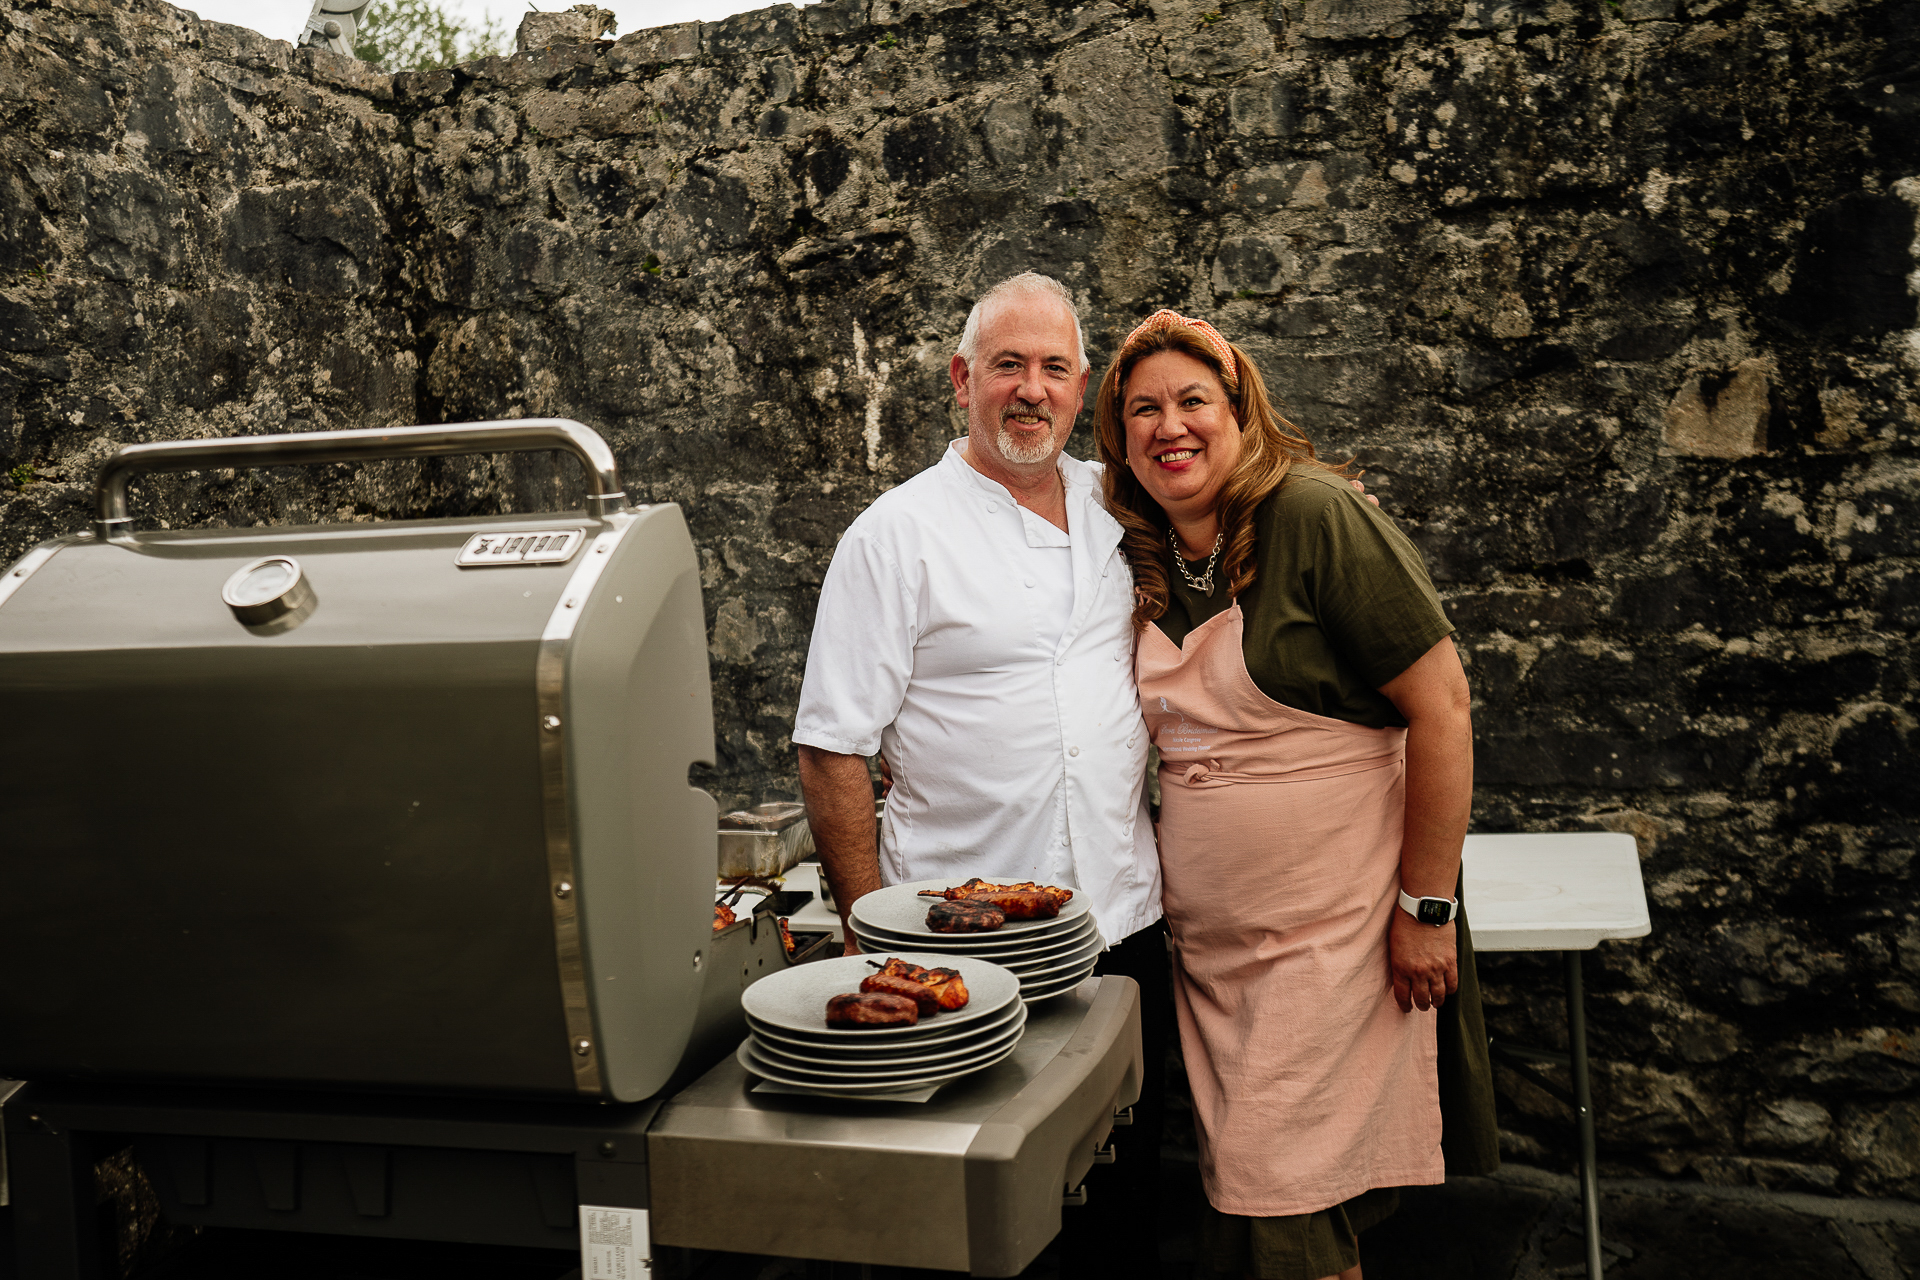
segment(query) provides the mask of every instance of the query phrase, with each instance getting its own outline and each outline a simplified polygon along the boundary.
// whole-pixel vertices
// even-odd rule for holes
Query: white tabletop
[[[1604,940],[1647,936],[1651,929],[1635,838],[1628,834],[1604,832],[1468,834],[1463,849],[1465,905],[1476,951],[1586,950]]]

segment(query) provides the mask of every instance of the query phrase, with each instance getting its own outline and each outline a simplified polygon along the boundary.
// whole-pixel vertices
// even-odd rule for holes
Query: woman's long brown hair
[[[1280,486],[1296,463],[1318,466],[1342,475],[1350,474],[1351,463],[1332,468],[1317,462],[1312,442],[1273,408],[1258,370],[1244,350],[1229,343],[1240,377],[1232,377],[1198,334],[1182,324],[1146,334],[1122,352],[1104,376],[1096,396],[1096,431],[1107,507],[1123,528],[1123,549],[1133,573],[1136,598],[1133,620],[1136,631],[1165,614],[1169,600],[1169,518],[1128,467],[1124,407],[1127,380],[1140,359],[1171,350],[1201,360],[1218,378],[1234,408],[1242,434],[1242,456],[1220,495],[1219,514],[1225,538],[1220,568],[1230,597],[1240,595],[1255,579],[1257,564],[1254,516],[1257,506]]]

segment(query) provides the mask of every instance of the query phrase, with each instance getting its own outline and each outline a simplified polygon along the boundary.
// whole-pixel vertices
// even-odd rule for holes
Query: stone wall
[[[1299,422],[1333,455],[1358,454],[1383,502],[1423,546],[1460,630],[1477,699],[1480,830],[1611,828],[1638,836],[1656,925],[1649,940],[1604,946],[1589,965],[1605,1159],[1617,1169],[1920,1198],[1920,894],[1915,893],[1914,668],[1920,359],[1915,250],[1920,174],[1920,10],[1893,0],[1098,0],[1075,7],[960,0],[835,0],[392,78],[145,0],[0,0],[0,561],[84,522],[92,468],[121,442],[549,414],[580,418],[608,436],[638,497],[684,504],[703,559],[721,743],[712,786],[728,802],[793,792],[788,739],[816,588],[841,528],[873,496],[927,465],[958,429],[944,370],[968,305],[987,283],[1029,265],[1063,278],[1082,302],[1097,365],[1136,318],[1163,303],[1210,317],[1254,352]],[[175,527],[539,509],[578,492],[572,462],[482,458],[298,473],[209,473],[144,481],[136,510]],[[1491,957],[1484,967],[1496,1030],[1563,1042],[1553,966]],[[1565,1110],[1518,1077],[1503,1076],[1503,1122],[1519,1159],[1566,1159]]]

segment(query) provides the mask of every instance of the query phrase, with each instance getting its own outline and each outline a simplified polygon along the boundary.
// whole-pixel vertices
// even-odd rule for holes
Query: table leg
[[[1597,1147],[1591,1096],[1584,1002],[1583,951],[1564,951],[1571,1066],[1580,1143],[1580,1177],[1587,1273],[1589,1280],[1601,1280],[1603,1269],[1597,1170]]]

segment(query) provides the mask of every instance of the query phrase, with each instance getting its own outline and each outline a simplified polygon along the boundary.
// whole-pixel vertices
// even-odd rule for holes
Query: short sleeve
[[[1418,550],[1392,520],[1355,492],[1342,486],[1321,511],[1312,561],[1314,599],[1320,626],[1354,671],[1376,690],[1393,680],[1453,630],[1427,574]]]
[[[858,522],[839,542],[824,581],[810,644],[792,741],[838,753],[866,756],[879,751],[882,731],[895,720],[905,697],[919,628],[915,601],[893,557]]]

